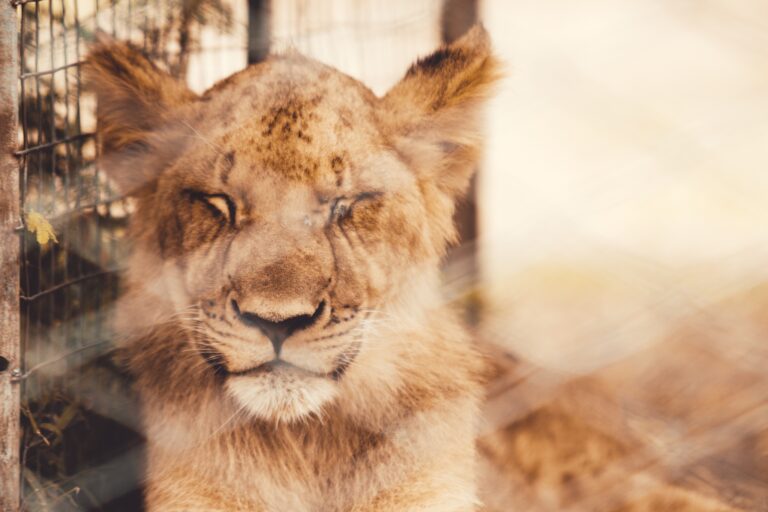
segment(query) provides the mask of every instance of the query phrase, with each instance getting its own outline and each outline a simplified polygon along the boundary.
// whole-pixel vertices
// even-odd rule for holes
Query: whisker
[[[195,137],[204,142],[215,151],[221,155],[225,153],[222,149],[216,145],[204,136],[190,124],[184,120],[179,121],[184,125],[191,131],[192,131]]]

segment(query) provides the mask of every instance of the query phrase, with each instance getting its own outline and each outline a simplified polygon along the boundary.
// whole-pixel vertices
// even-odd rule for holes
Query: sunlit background
[[[457,217],[465,237],[446,265],[446,293],[467,315],[478,343],[491,355],[497,371],[490,388],[481,438],[481,486],[489,511],[768,511],[768,194],[768,3],[758,0],[488,0],[473,2],[432,0],[272,0],[267,43],[273,52],[294,48],[351,74],[382,95],[402,76],[410,63],[442,43],[452,16],[482,19],[507,70],[487,113],[487,150],[473,192]],[[26,241],[25,329],[26,369],[42,365],[27,381],[24,441],[37,459],[27,460],[23,476],[28,509],[77,510],[132,510],[140,441],[125,443],[123,433],[105,441],[128,446],[110,457],[50,455],[47,444],[84,442],[93,429],[137,429],[129,400],[114,399],[120,385],[87,394],[88,383],[77,383],[89,411],[76,413],[54,392],[75,364],[61,355],[100,342],[99,324],[108,322],[112,300],[101,298],[85,307],[92,289],[78,280],[77,294],[34,305],[51,288],[81,277],[120,269],[124,223],[131,210],[130,200],[118,196],[96,166],[93,139],[66,153],[50,151],[55,164],[30,152],[23,164],[25,210],[49,217],[63,242],[58,249],[39,249],[32,239]],[[238,0],[101,2],[62,0],[29,4],[19,8],[27,77],[28,115],[53,116],[41,106],[36,72],[78,62],[86,40],[97,28],[136,41],[198,92],[246,65],[248,58],[248,4]],[[65,90],[52,109],[65,130],[55,136],[21,132],[21,150],[95,128],[92,99],[74,95],[75,67],[42,83],[43,95]],[[116,489],[93,478],[98,473],[125,478]],[[181,49],[176,34],[187,28],[192,46]],[[44,168],[63,164],[65,169],[47,180]],[[68,303],[84,312],[60,316]],[[60,432],[82,421],[71,439]],[[62,412],[73,416],[60,426]],[[75,354],[81,364],[89,351]]]

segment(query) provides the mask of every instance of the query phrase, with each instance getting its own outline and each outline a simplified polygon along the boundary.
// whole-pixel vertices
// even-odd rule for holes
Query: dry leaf
[[[26,227],[30,232],[35,234],[37,242],[41,245],[46,245],[51,239],[54,243],[58,243],[54,229],[48,220],[41,214],[35,211],[31,211],[26,214]]]

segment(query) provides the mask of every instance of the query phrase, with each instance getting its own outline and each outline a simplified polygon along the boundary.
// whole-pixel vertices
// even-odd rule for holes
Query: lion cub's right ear
[[[383,108],[382,121],[389,129],[400,154],[406,157],[426,181],[435,185],[453,201],[462,196],[468,187],[482,148],[482,114],[485,105],[502,76],[501,64],[492,51],[489,35],[482,25],[476,25],[460,38],[414,63],[403,78],[382,99]]]
[[[158,155],[151,155],[152,151],[167,152],[167,138],[164,133],[173,114],[182,106],[194,100],[197,96],[182,83],[157,67],[138,50],[128,43],[115,41],[102,37],[91,49],[84,66],[87,87],[96,93],[98,134],[105,169],[125,192],[130,192],[141,188],[154,180],[160,166],[139,160],[157,159]]]

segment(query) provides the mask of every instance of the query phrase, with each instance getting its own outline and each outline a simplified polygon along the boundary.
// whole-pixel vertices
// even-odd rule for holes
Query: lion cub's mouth
[[[340,355],[335,358],[335,364],[329,367],[330,371],[320,368],[305,367],[300,359],[289,359],[277,357],[265,362],[243,370],[231,371],[224,370],[225,379],[223,383],[227,391],[237,402],[254,416],[262,419],[284,421],[295,421],[313,414],[321,414],[323,406],[336,398],[339,388],[338,383],[360,351],[360,342],[351,345]]]
[[[293,364],[281,359],[273,359],[273,360],[266,362],[255,367],[244,370],[236,371],[227,371],[228,375],[237,376],[255,375],[276,372],[283,372],[300,373],[317,377],[328,377],[328,374],[312,371]]]
[[[254,367],[243,370],[235,371],[230,371],[226,370],[226,374],[230,376],[255,376],[265,374],[274,373],[278,374],[283,373],[298,374],[311,377],[328,378],[337,381],[341,378],[352,363],[358,354],[360,347],[359,343],[355,343],[350,349],[338,358],[336,367],[331,371],[326,373],[310,370],[291,363],[283,359],[277,358],[271,360]]]

